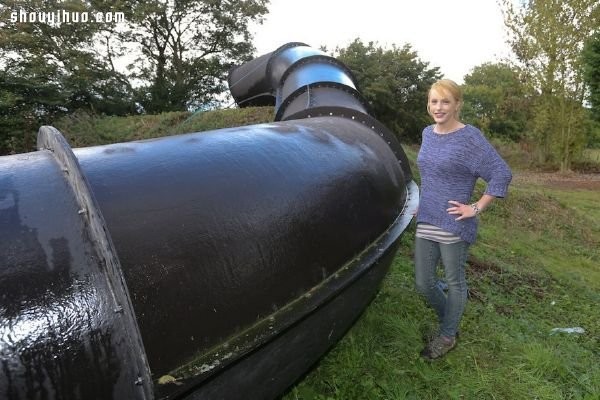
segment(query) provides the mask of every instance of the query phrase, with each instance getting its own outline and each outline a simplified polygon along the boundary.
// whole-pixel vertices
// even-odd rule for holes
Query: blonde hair
[[[455,115],[455,119],[459,120],[460,114],[460,109],[463,103],[463,94],[461,89],[459,85],[455,82],[449,79],[441,79],[432,84],[428,92],[427,112],[431,115],[429,104],[429,97],[432,91],[435,91],[444,95],[454,98],[458,105]]]

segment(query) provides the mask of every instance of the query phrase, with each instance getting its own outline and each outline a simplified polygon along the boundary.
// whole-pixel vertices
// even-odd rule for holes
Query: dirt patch
[[[522,183],[527,184],[532,183],[554,188],[570,190],[600,190],[600,174],[583,174],[570,172],[566,173],[548,172],[531,172],[514,172],[513,181],[515,183]]]
[[[503,269],[492,263],[481,260],[471,255],[467,261],[467,267],[466,271],[470,285],[469,292],[469,297],[480,302],[484,302],[488,299],[479,287],[482,283],[488,283],[505,293],[510,294],[525,304],[530,296],[540,299],[544,298],[552,281],[546,277],[522,272],[520,273],[512,273]]]

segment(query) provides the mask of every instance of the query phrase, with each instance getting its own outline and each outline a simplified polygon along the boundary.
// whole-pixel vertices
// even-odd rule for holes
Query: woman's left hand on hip
[[[476,216],[476,212],[474,208],[469,205],[461,203],[457,201],[451,200],[447,202],[453,205],[453,207],[446,208],[448,213],[454,215],[459,215],[459,217],[455,219],[457,221]]]

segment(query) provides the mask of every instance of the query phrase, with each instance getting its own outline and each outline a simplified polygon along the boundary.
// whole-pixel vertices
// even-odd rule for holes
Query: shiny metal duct
[[[231,94],[240,107],[255,105],[274,105],[276,113],[275,120],[280,121],[327,116],[336,116],[358,122],[369,127],[386,141],[398,159],[407,182],[412,181],[412,174],[405,154],[395,134],[370,115],[369,106],[358,90],[358,85],[352,73],[343,63],[319,50],[314,49],[301,42],[293,42],[282,45],[274,51],[266,54],[230,71],[228,79]],[[254,100],[261,98],[260,104]]]
[[[367,114],[346,68],[302,44],[289,44],[262,58],[259,64],[243,65],[229,76],[244,75],[235,87],[246,89],[235,95],[245,104],[260,98],[276,102],[280,122],[71,150],[54,127],[41,128],[36,152],[0,158],[0,399],[271,399],[280,395],[344,334],[378,290],[419,199],[404,152],[392,133]],[[295,100],[302,97],[315,100],[303,110]]]
[[[73,153],[59,132],[49,127],[42,127],[38,137],[39,152],[0,157],[0,399],[83,399],[118,398],[145,399],[153,397],[152,383],[130,298],[111,239],[88,184]]]

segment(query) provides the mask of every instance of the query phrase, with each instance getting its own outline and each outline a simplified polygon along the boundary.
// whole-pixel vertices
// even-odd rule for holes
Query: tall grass
[[[251,107],[242,109],[219,110],[207,112],[192,113],[186,112],[173,112],[154,115],[141,115],[125,117],[98,117],[83,113],[76,113],[60,119],[54,122],[54,126],[62,132],[72,147],[84,147],[136,140],[140,140],[191,132],[205,131],[224,128],[270,122],[274,119],[273,107]]]

